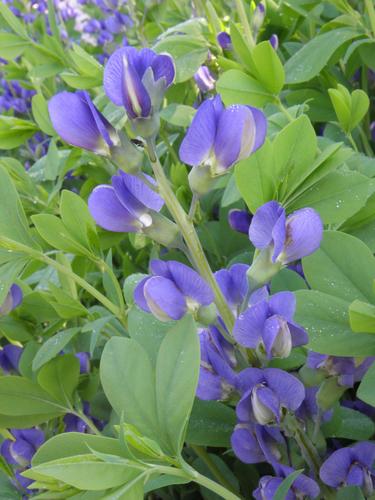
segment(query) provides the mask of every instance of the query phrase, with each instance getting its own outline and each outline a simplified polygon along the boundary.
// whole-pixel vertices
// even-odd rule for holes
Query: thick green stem
[[[255,44],[252,34],[250,25],[248,17],[246,13],[244,5],[243,0],[235,0],[235,3],[238,13],[244,32],[245,37],[247,42],[248,42],[250,48],[254,48]]]
[[[120,320],[124,324],[126,324],[126,319],[123,311],[95,288],[82,278],[66,267],[39,251],[23,244],[7,238],[1,235],[0,240],[0,246],[9,250],[22,252],[37,260],[49,265],[54,268],[59,272],[68,276],[100,302]]]
[[[213,461],[207,452],[204,447],[199,446],[195,445],[190,445],[196,454],[207,466],[213,475],[221,484],[223,486],[230,491],[235,494],[233,487],[229,482],[223,475],[220,470],[217,466]]]
[[[218,495],[225,500],[241,500],[241,497],[233,493],[221,485],[210,479],[202,475],[194,469],[185,463],[184,469],[180,469],[172,467],[168,467],[156,466],[158,473],[166,474],[184,478],[194,482],[212,491]]]
[[[371,27],[374,38],[375,36],[375,10],[373,2],[373,0],[364,0],[367,13],[369,17]]]
[[[157,157],[154,143],[148,140],[147,147],[150,161],[153,168],[154,174],[159,187],[159,191],[164,200],[167,207],[180,229],[191,256],[194,265],[202,277],[210,285],[215,297],[215,302],[219,312],[229,332],[232,332],[234,321],[234,316],[225,299],[216,281],[205,254],[193,224],[186,213],[181,206],[173,191],[161,165]]]

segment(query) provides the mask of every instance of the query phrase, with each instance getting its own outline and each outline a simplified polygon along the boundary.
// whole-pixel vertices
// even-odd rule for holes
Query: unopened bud
[[[275,416],[273,412],[266,406],[261,402],[257,393],[262,386],[258,387],[255,387],[252,392],[251,397],[251,402],[254,416],[257,422],[262,425],[266,425],[271,423],[275,421]]]

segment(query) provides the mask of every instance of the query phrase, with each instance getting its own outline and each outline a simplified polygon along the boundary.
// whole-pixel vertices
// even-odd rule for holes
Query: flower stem
[[[250,25],[248,17],[246,13],[244,5],[243,0],[235,0],[235,3],[238,13],[244,32],[245,37],[247,42],[248,42],[250,48],[254,48],[255,44],[252,34]]]
[[[184,461],[183,463],[183,469],[172,467],[166,467],[157,465],[157,472],[164,474],[173,475],[178,477],[182,477],[198,484],[212,491],[218,495],[225,500],[241,500],[241,497],[233,493],[223,486],[201,474]]]
[[[154,142],[150,139],[147,143],[147,149],[149,157],[161,195],[164,200],[167,207],[181,231],[193,261],[194,266],[211,287],[215,297],[215,302],[219,312],[229,332],[232,331],[234,323],[234,316],[225,299],[211,269],[193,224],[180,204],[173,191],[157,156]]]
[[[72,411],[72,413],[82,420],[91,430],[94,434],[99,435],[101,435],[101,432],[99,430],[90,418],[87,417],[83,412],[79,411]]]
[[[364,0],[365,5],[369,18],[372,31],[372,32],[375,38],[375,11],[374,7],[373,0]]]
[[[223,486],[230,491],[234,493],[233,486],[229,482],[223,475],[220,470],[211,458],[204,447],[196,445],[189,445],[194,451],[199,458],[205,463],[210,471],[213,475],[221,484]]]

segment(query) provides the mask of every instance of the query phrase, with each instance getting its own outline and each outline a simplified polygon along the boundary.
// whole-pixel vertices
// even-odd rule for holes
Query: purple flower
[[[362,488],[366,496],[371,496],[374,488],[374,477],[375,443],[366,441],[357,443],[352,446],[340,449],[332,453],[328,459],[323,463],[320,469],[320,477],[323,482],[328,485],[335,488],[346,486],[357,486]]]
[[[288,357],[293,347],[303,345],[308,342],[308,336],[305,330],[293,321],[296,305],[294,293],[286,291],[277,293],[269,297],[265,287],[252,296],[250,305],[237,319],[234,327],[233,334],[236,340],[242,345],[249,348],[260,350],[261,354],[265,353],[268,359],[275,357],[279,357],[283,358]]]
[[[232,229],[241,233],[248,234],[251,221],[252,217],[247,210],[233,209],[228,212],[228,222]]]
[[[17,284],[13,284],[10,288],[6,297],[4,301],[0,307],[0,316],[8,315],[10,312],[21,304],[23,298],[23,294],[21,288]]]
[[[313,419],[311,420],[316,420],[316,418],[319,414],[319,409],[316,398],[319,389],[318,385],[314,387],[305,387],[305,398],[303,402],[296,412],[295,412],[297,417],[304,420]],[[333,413],[332,409],[324,412],[322,416],[322,421],[325,422],[331,420]]]
[[[297,410],[303,402],[305,395],[305,390],[303,385],[296,377],[285,371],[275,368],[257,369],[259,368],[247,368],[238,374],[237,385],[242,395],[236,409],[238,419],[243,422],[252,422],[264,425],[275,423],[280,423],[286,410],[291,411]]]
[[[209,168],[212,175],[221,175],[229,168],[239,161],[247,157],[261,146],[266,138],[267,122],[263,113],[259,110],[250,106],[234,105],[224,108],[221,97],[218,95],[203,102],[198,109],[180,147],[179,154],[181,161],[193,167],[204,166]]]
[[[229,305],[234,312],[241,306],[245,298],[248,289],[248,285],[246,273],[249,267],[248,265],[239,263],[233,265],[228,269],[223,269],[215,272],[215,277],[217,282]]]
[[[232,50],[232,45],[231,38],[229,34],[225,32],[220,32],[217,36],[217,41],[220,46],[223,50]]]
[[[236,364],[233,347],[229,342],[225,340],[216,327],[213,326],[199,331],[201,359],[199,380],[196,394],[199,399],[206,400],[226,400],[235,389],[236,379],[236,374],[232,371]]]
[[[194,75],[194,79],[200,91],[204,93],[211,91],[215,88],[215,79],[210,72],[208,67],[204,65],[202,65]]]
[[[4,373],[5,374],[15,373],[14,372],[18,373],[19,369],[19,363],[23,350],[22,348],[16,345],[10,344],[6,344],[0,351],[0,366]]]
[[[249,230],[249,237],[254,246],[259,249],[270,252],[272,263],[278,262],[284,265],[311,254],[319,248],[323,233],[323,227],[321,219],[318,213],[313,208],[305,208],[298,210],[286,217],[285,209],[276,201],[271,201],[258,208],[253,217]]]
[[[285,478],[295,471],[293,468],[280,464],[274,465],[274,466],[277,477],[269,476],[265,476],[260,479],[259,486],[253,493],[254,498],[257,500],[273,500],[273,499],[278,488]],[[284,500],[295,500],[305,498],[315,498],[320,494],[320,489],[318,485],[314,480],[303,474],[300,474],[293,482]]]
[[[119,171],[118,175],[112,177],[112,185],[100,185],[96,187],[90,195],[88,201],[88,206],[91,214],[98,225],[107,230],[117,232],[141,232],[152,225],[153,221],[153,214],[160,211],[164,204],[163,199],[140,179],[136,176]],[[147,175],[149,182],[154,183],[153,179]]]
[[[20,465],[24,467],[30,463],[33,456],[38,448],[42,445],[45,440],[44,432],[36,428],[29,429],[24,429],[20,430],[16,429],[10,430],[15,439],[14,440],[8,439],[4,440],[1,446],[0,452],[5,459],[9,464]]]
[[[279,40],[277,34],[272,34],[269,40],[270,43],[272,47],[276,50],[278,49],[279,45]]]
[[[280,459],[281,455],[277,445],[283,445],[285,441],[279,429],[273,427],[269,427],[249,422],[238,422],[231,437],[231,443],[233,450],[236,455],[242,462],[250,464],[268,461],[268,462],[273,463]]]
[[[338,376],[338,383],[343,386],[353,387],[354,383],[355,363],[353,357],[342,357],[325,355],[310,351],[308,354],[306,365],[310,368],[317,370],[324,370],[328,376]]]
[[[375,121],[373,121],[370,125],[370,131],[372,140],[375,142]]]
[[[56,131],[64,141],[72,145],[92,151],[102,155],[109,156],[112,146],[117,146],[120,140],[114,128],[98,110],[93,103],[89,95],[86,91],[78,91],[74,93],[63,91],[53,97],[49,102],[48,107],[51,120]]]
[[[88,352],[79,352],[75,354],[75,357],[79,360],[80,368],[80,374],[88,373],[90,370],[90,356]]]
[[[138,50],[132,47],[124,47],[116,50],[107,62],[104,73],[104,88],[107,95],[112,102],[119,106],[124,106],[130,119],[147,118],[159,110],[165,91],[173,82],[175,75],[175,69],[172,57],[167,54],[157,54],[149,48]]]
[[[179,320],[189,311],[197,314],[202,306],[209,306],[214,300],[213,292],[207,283],[202,279],[198,273],[182,263],[175,261],[171,261],[151,260],[150,265],[152,276],[143,279],[137,286],[134,292],[134,298],[137,305],[145,311],[151,312],[161,321]]]

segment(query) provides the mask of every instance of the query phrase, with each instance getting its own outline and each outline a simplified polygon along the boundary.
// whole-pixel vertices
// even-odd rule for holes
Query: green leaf
[[[26,416],[31,418],[35,416],[36,424],[65,413],[65,408],[61,407],[57,401],[35,383],[25,378],[16,376],[0,377],[0,415],[14,417],[14,418]],[[44,417],[40,421],[40,415]]]
[[[260,43],[255,46],[251,53],[252,59],[256,69],[256,78],[270,94],[278,95],[282,89],[285,81],[285,75],[283,66],[276,52],[273,48],[268,40]]]
[[[156,405],[155,384],[155,376],[153,368],[145,350],[135,340],[116,337],[108,341],[103,351],[100,367],[100,376],[104,391],[111,405],[119,416],[124,415],[124,421],[133,425],[144,435],[159,442],[160,434],[158,417]]]
[[[43,96],[43,95],[39,93],[34,95],[32,99],[32,110],[33,116],[37,124],[42,131],[48,135],[53,136],[56,134],[50,119],[49,115],[47,102]]]
[[[23,38],[19,36],[10,33],[6,33],[0,32],[0,52],[3,59],[10,61],[22,55],[24,51],[28,46],[29,42]]]
[[[276,188],[276,181],[274,175],[272,152],[272,145],[267,139],[263,146],[248,158],[239,162],[235,168],[235,178],[238,189],[242,197],[252,213],[260,206],[266,202],[274,199]]]
[[[232,69],[223,73],[219,78],[216,85],[217,91],[220,93],[225,105],[238,104],[252,105],[258,107],[263,107],[266,103],[275,102],[275,97],[269,92],[256,80],[240,70]]]
[[[32,366],[33,371],[36,371],[46,363],[58,355],[64,348],[74,337],[80,330],[79,328],[71,328],[66,330],[65,330],[58,333],[44,342],[37,353],[33,361]]]
[[[328,93],[335,111],[337,117],[340,125],[345,131],[349,131],[351,122],[351,99],[349,93],[349,103],[344,94],[343,93],[340,88],[341,87],[346,88],[338,85],[338,89],[328,89]]]
[[[103,68],[97,60],[91,55],[86,52],[83,48],[76,44],[73,44],[73,49],[68,52],[75,66],[74,69],[78,71],[81,75],[89,76],[94,78],[101,79],[102,78]]]
[[[319,74],[321,70],[325,67],[331,58],[340,47],[345,43],[361,35],[352,28],[340,28],[319,35],[315,37],[306,44],[288,60],[285,66],[286,80],[286,84],[295,84],[305,82],[310,80]]]
[[[188,127],[193,119],[196,110],[190,106],[185,105],[181,104],[172,103],[161,110],[160,115],[161,118],[170,124],[182,127]]]
[[[9,27],[13,31],[23,39],[28,40],[29,38],[26,30],[23,24],[19,20],[13,13],[5,3],[0,3],[0,14],[3,18],[6,23]]]
[[[41,464],[34,467],[23,474],[26,477],[38,480],[45,478],[53,478],[82,490],[102,490],[119,486],[133,479],[139,474],[139,470],[132,468],[128,462],[120,463],[110,463],[102,462],[93,455],[89,454],[73,456]]]
[[[326,411],[333,407],[336,404],[347,389],[347,386],[339,385],[337,378],[332,376],[325,379],[321,384],[316,395],[316,401],[319,407],[324,411]]]
[[[130,337],[139,343],[147,353],[150,360],[155,364],[159,349],[162,341],[173,323],[163,322],[156,319],[153,315],[141,310],[136,307],[132,307],[129,312],[128,319],[128,329]]]
[[[373,334],[353,334],[349,325],[348,310],[349,302],[337,297],[313,290],[300,290],[295,293],[297,301],[296,322],[306,328],[309,336],[309,342],[308,347],[312,350],[321,353],[336,356],[368,356],[375,355],[375,344]]]
[[[323,424],[322,429],[325,437],[336,438],[341,438],[361,441],[364,440],[370,439],[375,430],[375,424],[369,417],[355,410],[338,405],[335,410],[332,418],[327,422]]]
[[[289,192],[293,191],[298,185],[302,176],[303,176],[313,162],[317,148],[317,141],[315,132],[307,115],[302,115],[290,123],[279,132],[273,142],[274,171],[274,175],[279,182],[278,190],[280,199],[286,199]]]
[[[182,449],[184,436],[194,400],[195,393],[198,381],[200,361],[199,342],[195,324],[191,316],[187,316],[173,327],[167,334],[160,347],[156,364],[156,399],[158,415],[165,441],[170,452],[177,456]]]
[[[242,34],[235,24],[232,21],[230,24],[230,33],[233,50],[235,54],[241,63],[249,72],[253,72],[255,68],[252,60],[252,54],[248,45]]]
[[[102,78],[98,76],[92,77],[93,76],[88,76],[77,74],[72,72],[64,71],[60,75],[64,82],[68,85],[75,89],[88,89],[100,86],[102,83]]]
[[[78,242],[74,238],[67,229],[61,219],[53,215],[47,214],[38,214],[31,217],[32,221],[41,237],[54,248],[79,255],[91,255],[89,251]]]
[[[39,385],[57,400],[68,408],[73,401],[73,394],[78,385],[80,370],[79,360],[73,354],[66,354],[68,355],[59,356],[53,359],[43,366],[38,374],[37,378]]]
[[[63,190],[61,194],[60,205],[60,212],[63,223],[75,240],[92,252],[93,243],[97,246],[99,245],[95,222],[90,213],[87,205],[81,197],[72,191]]]
[[[286,268],[280,271],[271,281],[271,294],[287,290],[294,291],[307,288],[307,285],[304,279],[296,272]]]
[[[351,95],[352,104],[351,121],[351,129],[353,129],[359,124],[366,114],[369,108],[370,103],[369,98],[365,92],[361,89],[355,89]]]
[[[366,403],[371,405],[375,407],[375,393],[374,389],[375,379],[375,363],[373,363],[364,376],[359,386],[357,393],[357,397]]]
[[[375,306],[371,304],[366,303],[359,300],[355,300],[350,306],[349,309],[350,325],[353,331],[353,332],[366,333],[375,333]]]
[[[70,432],[56,435],[44,443],[36,452],[32,459],[32,465],[35,466],[58,459],[63,458],[86,454],[91,449],[98,452],[122,456],[122,448],[118,439],[107,437],[75,432]]]
[[[213,401],[206,401],[195,399],[188,425],[186,439],[189,444],[214,447],[230,447],[230,438],[233,432],[233,429],[236,423],[236,416],[233,409],[219,402]]]
[[[275,493],[273,500],[285,500],[286,497],[288,493],[294,482],[297,478],[303,472],[302,468],[301,470],[297,470],[288,475],[282,482],[278,487]]]
[[[167,36],[156,44],[153,48],[157,53],[168,53],[173,57],[176,68],[176,73],[175,82],[178,83],[183,82],[191,78],[205,61],[207,57],[208,51],[207,43],[204,38],[194,38],[185,34]]]
[[[60,317],[64,319],[70,319],[82,316],[86,316],[88,313],[87,309],[83,306],[79,300],[73,297],[62,289],[50,282],[48,286],[49,286],[52,295],[51,300],[49,300],[50,305],[54,308]]]
[[[2,208],[0,212],[0,235],[23,244],[32,248],[39,248],[31,237],[26,216],[18,194],[7,170],[2,166],[0,166],[0,197],[2,205]]]
[[[365,498],[362,491],[360,487],[354,486],[347,486],[349,487],[340,488],[338,492],[337,490],[336,496],[336,500],[365,500]]]
[[[320,249],[313,254],[303,259],[303,269],[308,282],[312,288],[345,300],[350,303],[356,299],[372,303],[375,299],[373,288],[373,279],[375,275],[375,259],[368,247],[358,239],[344,233],[325,230]]]
[[[39,129],[33,122],[25,120],[11,116],[6,116],[2,115],[0,118],[0,149],[6,149],[4,150],[12,149],[16,148],[23,144],[28,139]]]
[[[288,210],[293,211],[307,206],[313,208],[319,212],[324,224],[341,224],[363,207],[367,199],[375,189],[375,183],[363,175],[357,172],[343,170],[329,173],[311,187],[307,189],[291,203],[287,204]]]

